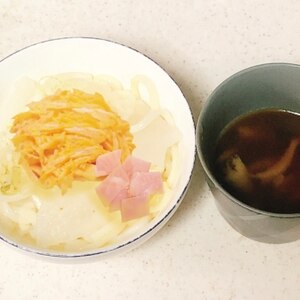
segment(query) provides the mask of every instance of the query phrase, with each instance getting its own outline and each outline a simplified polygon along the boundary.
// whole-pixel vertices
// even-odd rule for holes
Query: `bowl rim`
[[[196,127],[196,146],[199,159],[204,170],[209,179],[213,184],[215,188],[234,203],[248,210],[257,214],[266,216],[274,218],[283,218],[285,219],[300,218],[300,213],[275,213],[262,210],[252,207],[242,202],[225,190],[217,180],[209,169],[204,157],[201,144],[202,132],[201,125],[205,115],[209,110],[210,103],[217,93],[229,82],[235,79],[244,74],[264,68],[268,69],[274,67],[289,67],[300,69],[300,65],[294,63],[276,62],[271,63],[265,63],[252,66],[241,70],[228,77],[217,86],[208,97],[203,106],[199,115]]]
[[[123,242],[119,242],[118,245],[114,246],[103,247],[104,249],[99,248],[82,252],[71,252],[49,251],[24,245],[13,240],[5,237],[0,233],[0,240],[1,240],[17,249],[23,250],[28,253],[51,259],[59,258],[60,259],[82,259],[90,257],[98,257],[110,254],[111,255],[116,254],[123,249],[124,250],[130,247],[138,246],[137,241],[140,240],[140,243],[147,242],[145,241],[153,236],[157,231],[161,229],[166,222],[171,218],[182,201],[188,189],[192,177],[196,159],[196,141],[193,147],[193,154],[191,164],[191,169],[182,191],[173,206],[156,222],[146,231],[133,238],[129,238]],[[192,112],[191,107],[179,85],[173,77],[158,63],[150,57],[142,52],[132,47],[125,44],[108,39],[90,36],[67,36],[63,37],[53,38],[37,42],[21,48],[0,59],[0,63],[26,49],[45,43],[73,39],[93,40],[110,43],[119,46],[121,46],[135,52],[149,60],[162,70],[173,82],[182,96],[185,100],[187,107],[193,126],[193,131],[194,141],[196,134],[195,121]]]

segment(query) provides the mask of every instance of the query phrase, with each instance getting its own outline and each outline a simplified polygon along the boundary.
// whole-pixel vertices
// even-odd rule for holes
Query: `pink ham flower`
[[[121,165],[112,171],[110,175],[105,178],[99,185],[96,189],[98,195],[106,206],[109,206],[111,211],[117,210],[121,208],[121,203],[120,203],[123,198],[127,198],[129,196],[128,191],[129,182],[129,178],[127,174]]]
[[[158,172],[137,172],[132,175],[132,177],[130,183],[129,191],[130,195],[135,196],[146,194],[146,195],[150,195],[162,191],[162,183],[161,174]]]
[[[127,173],[130,178],[135,172],[149,172],[151,164],[151,163],[140,159],[132,156],[128,156],[125,161],[123,165],[123,166]]]
[[[96,161],[96,175],[99,176],[106,176],[110,174],[114,169],[121,165],[121,150],[115,150],[117,151],[110,152],[106,154],[104,154],[98,157]]]
[[[107,176],[99,185],[96,189],[96,192],[103,202],[105,206],[108,206],[110,211],[120,210],[123,222],[127,221],[145,216],[149,214],[149,202],[150,196],[156,193],[162,192],[163,188],[163,184],[160,172],[149,172],[151,163],[131,156],[127,157],[123,165],[120,161],[121,151],[117,150],[108,154],[103,155],[98,158],[96,162],[97,176]]]

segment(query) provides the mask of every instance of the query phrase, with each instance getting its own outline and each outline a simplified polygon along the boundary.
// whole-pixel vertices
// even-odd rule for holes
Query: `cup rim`
[[[248,210],[257,214],[265,215],[269,217],[278,218],[300,218],[300,213],[289,213],[291,214],[283,213],[275,213],[262,210],[252,207],[244,203],[226,191],[216,179],[215,177],[209,169],[207,164],[204,158],[201,143],[201,124],[205,114],[208,110],[209,105],[214,97],[227,83],[243,74],[254,71],[258,69],[264,68],[277,67],[279,66],[288,67],[300,68],[299,64],[279,62],[272,63],[268,63],[260,64],[243,69],[237,72],[230,76],[219,84],[212,92],[208,97],[201,109],[198,119],[196,127],[196,146],[199,159],[202,166],[206,174],[213,184],[218,190],[220,192],[236,204]]]

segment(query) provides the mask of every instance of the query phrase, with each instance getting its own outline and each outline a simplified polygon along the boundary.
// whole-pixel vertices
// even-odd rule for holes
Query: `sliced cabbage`
[[[149,216],[144,216],[144,217],[134,220],[127,222],[126,226],[120,235],[115,235],[115,236],[112,242],[119,242],[125,239],[129,239],[134,237],[134,236],[139,230],[147,225],[151,219],[151,217]]]
[[[150,213],[154,215],[154,216],[160,212],[166,207],[169,202],[172,195],[172,189],[169,188],[166,182],[163,187],[164,192],[163,194],[159,194],[152,197],[150,203]]]
[[[172,117],[168,111],[161,108],[159,96],[154,84],[150,79],[142,75],[135,76],[127,89],[115,77],[94,75],[83,73],[64,73],[52,76],[48,76],[36,81],[26,77],[19,80],[15,87],[15,91],[10,99],[3,101],[6,113],[0,124],[5,131],[14,115],[25,110],[28,103],[39,100],[45,96],[54,94],[59,90],[79,89],[87,93],[101,93],[114,111],[131,124],[131,130],[134,135],[134,142],[136,146],[133,155],[145,160],[152,162],[152,169],[163,172],[165,182],[163,194],[152,197],[150,204],[150,215],[139,219],[124,223],[121,220],[119,212],[108,213],[96,196],[94,182],[79,182],[63,197],[57,189],[46,190],[26,184],[28,178],[21,173],[22,183],[18,188],[18,192],[10,195],[0,194],[0,214],[12,229],[16,225],[19,232],[32,237],[35,244],[42,248],[66,251],[78,251],[92,249],[130,238],[150,221],[162,210],[167,206],[172,195],[172,189],[176,186],[180,169],[178,143],[182,135],[174,124]],[[3,150],[1,136],[0,153],[8,153],[8,161],[11,160],[12,151]],[[0,178],[3,171],[3,159],[0,163]],[[16,161],[14,157],[12,165],[16,168]],[[19,105],[10,105],[17,102]]]
[[[85,238],[87,242],[91,243],[100,247],[110,242],[117,236],[121,233],[125,226],[125,224],[124,223],[116,222],[115,223],[111,222],[112,223],[107,223],[96,231],[91,233],[91,234],[86,236]]]
[[[134,142],[137,148],[133,151],[133,155],[137,157],[151,162],[156,170],[163,172],[165,167],[165,162],[167,150],[172,146],[177,143],[180,139],[180,133],[177,128],[171,125],[167,122],[160,116],[158,116],[147,126],[143,129],[134,133],[133,132]]]
[[[38,246],[45,248],[63,243],[71,242],[77,239],[84,239],[100,229],[108,223],[113,221],[111,218],[100,205],[100,204],[95,193],[95,182],[78,182],[72,189],[62,196],[58,190],[53,190],[51,195],[49,192],[40,190],[36,192],[41,200],[41,204],[38,213],[34,233]]]
[[[0,201],[9,201],[7,202],[17,201],[28,198],[31,194],[30,190],[31,188],[31,183],[22,167],[18,163],[19,159],[19,155],[15,151],[12,143],[10,139],[11,137],[8,133],[4,132],[0,132],[0,152],[2,155],[0,162]]]
[[[116,90],[112,91],[103,91],[102,94],[104,98],[109,104],[112,110],[116,112],[118,114],[124,119],[128,121],[129,121],[130,117],[134,112],[136,105],[136,101],[137,103],[135,96],[128,90]]]
[[[17,202],[10,203],[4,202],[0,202],[0,211],[3,216],[10,220],[10,221],[15,223],[19,229],[20,232],[24,234],[30,234],[30,232],[35,224],[36,220],[36,208],[33,202],[29,199],[25,200],[21,200]]]
[[[160,102],[158,93],[156,88],[152,80],[151,80],[146,76],[142,75],[138,75],[134,77],[133,77],[131,81],[131,90],[138,98],[143,100],[144,101],[149,105],[151,109],[159,109],[160,107]]]
[[[6,205],[10,207],[6,209],[9,209],[11,214],[10,219],[18,224],[19,227],[21,231],[25,233],[29,232],[36,222],[36,207],[31,199],[22,200],[17,202],[14,202]]]

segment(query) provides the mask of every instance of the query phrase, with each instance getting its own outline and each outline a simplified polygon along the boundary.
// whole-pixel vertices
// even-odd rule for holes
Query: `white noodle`
[[[151,108],[155,110],[160,108],[160,104],[159,97],[157,90],[153,82],[147,77],[143,75],[137,75],[132,79],[131,84],[131,88],[132,92],[140,98],[147,102]]]
[[[51,95],[60,90],[80,89],[88,93],[100,93],[108,103],[121,117],[130,122],[132,133],[140,132],[145,129],[155,120],[159,117],[168,124],[174,126],[174,122],[170,112],[160,107],[159,95],[153,82],[145,76],[139,74],[133,78],[129,89],[124,88],[120,81],[111,76],[94,75],[82,73],[64,73],[53,76],[47,76],[37,81],[25,77],[21,85],[22,89],[17,91],[18,99],[24,94],[29,95],[26,104],[32,101],[40,100],[44,96]],[[132,236],[149,222],[166,207],[172,197],[172,190],[176,185],[180,173],[179,150],[176,144],[169,149],[170,155],[166,156],[165,164],[167,177],[164,183],[164,193],[153,197],[150,203],[150,215],[139,219],[124,223],[121,220],[119,212],[110,215],[100,203],[95,206],[101,220],[107,220],[105,224],[74,238],[66,238],[55,243],[48,240],[39,240],[38,244],[42,247],[54,250],[69,251],[76,251],[87,250],[102,247],[110,243],[119,242]],[[31,184],[22,189],[17,194],[8,196],[0,193],[0,213],[16,224],[24,236],[18,239],[22,240],[26,236],[30,237],[30,242],[37,243],[37,232],[40,239],[49,232],[41,233],[35,221],[38,217],[42,207],[50,198],[54,205],[60,201],[57,191],[43,191],[35,188],[33,193]],[[19,112],[20,108],[10,110],[15,113]],[[30,90],[26,91],[26,86],[30,82]],[[24,206],[17,204],[21,201],[24,200]],[[80,220],[77,220],[76,226],[80,226]],[[76,200],[72,205],[76,208]],[[24,106],[20,107],[25,110]],[[17,206],[13,206],[15,202]]]

